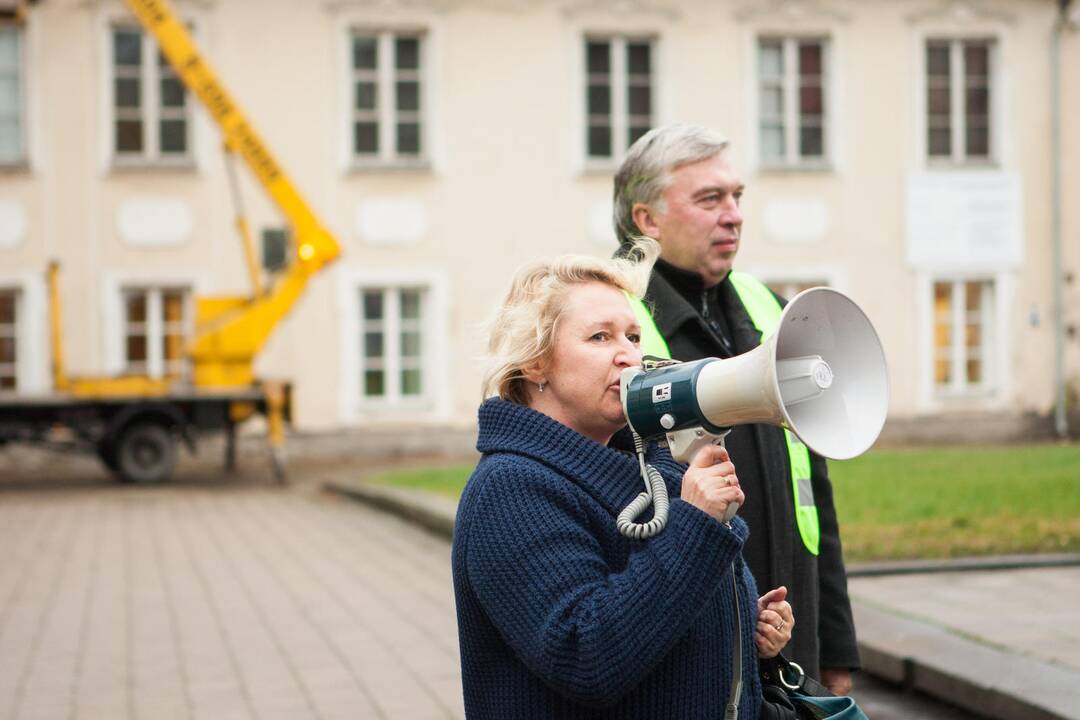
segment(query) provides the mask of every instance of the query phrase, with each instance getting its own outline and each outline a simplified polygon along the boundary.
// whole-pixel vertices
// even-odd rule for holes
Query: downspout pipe
[[[1054,24],[1051,41],[1051,123],[1052,207],[1051,228],[1053,252],[1053,267],[1055,371],[1055,397],[1054,430],[1061,439],[1069,436],[1069,427],[1066,404],[1065,355],[1065,336],[1064,267],[1062,233],[1062,179],[1061,96],[1061,39],[1068,27],[1070,0],[1058,0],[1058,15]]]

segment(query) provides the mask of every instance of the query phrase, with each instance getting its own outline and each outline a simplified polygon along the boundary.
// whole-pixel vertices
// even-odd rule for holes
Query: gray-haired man
[[[728,141],[710,129],[686,125],[672,125],[654,129],[634,143],[614,178],[615,229],[624,248],[633,236],[644,235],[659,241],[662,256],[654,269],[646,298],[656,326],[674,360],[689,361],[707,357],[729,357],[749,351],[761,342],[761,313],[778,312],[782,301],[764,290],[757,280],[731,270],[741,241],[742,217],[739,205],[744,186],[728,152]],[[739,425],[727,436],[726,444],[748,499],[740,513],[752,530],[743,554],[760,587],[786,586],[795,617],[795,629],[786,654],[839,695],[851,691],[851,671],[860,667],[834,504],[825,461],[795,441],[788,440],[783,429],[764,425]]]

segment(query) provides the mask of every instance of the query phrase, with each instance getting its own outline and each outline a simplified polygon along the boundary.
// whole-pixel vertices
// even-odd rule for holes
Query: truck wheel
[[[119,438],[116,448],[116,470],[124,481],[147,484],[164,482],[171,477],[176,462],[176,445],[173,437],[166,427],[155,423],[137,423],[127,428]]]

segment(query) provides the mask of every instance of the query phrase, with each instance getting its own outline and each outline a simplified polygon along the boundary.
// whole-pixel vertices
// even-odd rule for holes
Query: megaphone
[[[675,460],[688,463],[701,446],[720,443],[733,425],[762,422],[789,429],[813,452],[831,459],[847,459],[865,452],[878,437],[885,421],[888,403],[887,368],[881,343],[870,321],[856,303],[839,291],[817,286],[797,294],[786,306],[773,333],[757,349],[729,359],[708,358],[686,363],[672,362],[623,370],[620,379],[621,400],[629,425],[641,439],[665,438]],[[728,520],[737,508],[730,508]]]

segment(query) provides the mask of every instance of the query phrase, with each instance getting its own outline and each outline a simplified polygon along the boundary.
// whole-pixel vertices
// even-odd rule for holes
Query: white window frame
[[[120,301],[123,314],[121,324],[121,340],[124,357],[124,373],[142,374],[155,379],[171,376],[176,377],[189,377],[191,372],[190,363],[185,360],[172,372],[167,372],[164,343],[166,331],[163,315],[163,294],[167,291],[179,291],[183,293],[182,313],[183,337],[190,342],[194,332],[193,311],[194,292],[190,285],[182,284],[161,284],[127,283],[120,287]],[[146,320],[143,324],[146,341],[146,367],[141,370],[133,367],[126,357],[126,345],[130,324],[126,316],[126,296],[130,293],[141,293],[146,292]]]
[[[1012,362],[1007,341],[1015,334],[1010,327],[1011,303],[1014,296],[1014,278],[1012,272],[982,272],[943,267],[918,273],[916,280],[917,335],[919,339],[918,368],[918,411],[923,412],[936,412],[952,410],[988,410],[1007,409],[1010,404]],[[957,283],[972,282],[990,282],[993,287],[992,319],[984,327],[984,382],[978,388],[970,387],[959,390],[941,390],[935,381],[935,366],[936,348],[934,336],[935,309],[934,304],[934,285],[939,282]],[[955,323],[953,332],[958,332]]]
[[[161,104],[160,82],[162,75],[158,60],[159,49],[156,39],[139,24],[128,20],[115,19],[106,23],[106,51],[108,114],[108,153],[113,167],[161,167],[190,168],[195,166],[195,121],[193,107],[198,100],[177,76],[186,100],[182,110],[163,108]],[[137,31],[141,38],[140,90],[142,102],[141,119],[143,126],[143,149],[141,153],[119,152],[116,141],[116,125],[119,119],[116,101],[116,66],[113,53],[114,35],[118,31]],[[184,153],[165,153],[161,152],[160,123],[164,119],[184,119],[186,140]]]
[[[1002,136],[1001,121],[1002,116],[1000,95],[1001,91],[1001,39],[992,33],[972,34],[930,33],[921,38],[920,91],[919,99],[922,135],[922,153],[925,163],[931,167],[999,167],[1001,148],[998,138]],[[964,111],[965,71],[963,50],[966,43],[979,43],[988,45],[988,76],[989,91],[988,120],[988,156],[968,157],[966,146],[966,115]],[[948,43],[950,52],[950,101],[951,153],[949,157],[931,155],[929,144],[928,73],[928,48],[931,43]]]
[[[397,27],[350,25],[347,32],[346,55],[348,86],[347,122],[348,156],[351,167],[355,169],[376,168],[428,168],[431,163],[431,105],[429,31],[422,27],[412,25]],[[365,112],[356,110],[355,97],[355,83],[362,77],[375,81],[376,87],[376,109],[372,117],[376,123],[378,135],[377,153],[362,154],[355,151],[354,124]],[[419,141],[421,150],[418,155],[398,154],[397,149],[397,124],[403,115],[414,116],[420,127]],[[377,56],[375,72],[354,68],[352,50],[353,40],[356,35],[367,35],[376,37]],[[398,111],[395,106],[395,82],[403,72],[419,83],[419,111]],[[399,71],[396,67],[395,40],[399,37],[410,37],[418,40],[419,69],[415,71]]]
[[[340,321],[340,366],[338,403],[339,417],[345,425],[369,425],[384,421],[421,422],[446,422],[450,417],[452,390],[449,386],[449,369],[455,356],[447,338],[449,297],[447,272],[443,271],[372,272],[353,267],[343,267],[337,270],[337,297]],[[425,292],[421,314],[422,395],[404,398],[402,402],[392,401],[390,397],[366,398],[363,393],[363,333],[362,292],[371,288],[423,288]],[[385,332],[397,334],[400,330],[388,327]],[[400,365],[386,370],[398,373]]]
[[[650,70],[648,81],[650,92],[650,108],[649,127],[653,128],[659,126],[658,113],[659,100],[658,81],[660,75],[658,71],[659,40],[657,33],[592,32],[586,31],[581,37],[581,76],[584,80],[580,86],[582,94],[582,140],[583,156],[587,168],[603,171],[608,171],[622,161],[629,147],[628,135],[631,124],[628,103],[630,79],[627,63],[627,45],[641,43],[648,45]],[[611,156],[589,155],[588,135],[591,124],[588,106],[588,89],[590,78],[587,49],[589,42],[609,42],[610,113],[611,143]]]
[[[949,361],[951,382],[947,385],[941,385],[936,382],[937,345],[932,341],[930,362],[932,369],[931,381],[936,395],[942,398],[984,396],[992,394],[996,386],[997,370],[995,364],[995,322],[997,288],[992,277],[961,277],[938,276],[932,279],[930,287],[931,297],[931,338],[937,323],[937,311],[933,304],[934,287],[939,284],[950,285],[950,345]],[[976,384],[968,384],[966,362],[972,358],[968,355],[965,334],[969,318],[966,306],[965,288],[969,283],[977,283],[980,287],[980,307],[982,315],[979,325],[982,341],[978,350],[980,360],[982,364],[982,381]]]
[[[359,353],[360,403],[366,406],[385,406],[403,409],[426,407],[429,403],[430,383],[429,326],[428,317],[432,311],[430,287],[422,284],[399,284],[358,286],[357,293],[360,322],[357,340],[361,348]],[[383,316],[379,324],[379,331],[383,336],[382,358],[377,367],[369,366],[364,350],[365,334],[372,329],[363,315],[363,298],[367,292],[381,292]],[[419,367],[411,368],[406,366],[401,347],[401,334],[407,330],[414,330],[420,333],[421,351]],[[420,300],[419,321],[405,320],[401,314],[401,295],[402,291],[418,291]],[[382,370],[384,378],[384,394],[380,396],[367,396],[363,377],[368,369]],[[421,393],[417,395],[404,395],[400,374],[407,369],[419,369],[421,378]]]
[[[828,169],[832,167],[834,154],[833,141],[835,134],[833,128],[835,99],[833,90],[834,42],[829,34],[819,33],[802,34],[762,32],[755,34],[753,46],[755,129],[755,145],[761,169]],[[817,42],[821,48],[821,87],[823,107],[822,120],[822,156],[802,156],[800,152],[800,114],[798,45],[805,42]],[[763,152],[761,132],[763,113],[761,90],[762,82],[760,62],[760,50],[763,42],[779,42],[782,49],[782,117],[785,152],[782,159],[767,158]]]
[[[26,70],[27,60],[26,46],[27,42],[27,34],[23,28],[16,25],[4,23],[0,27],[3,31],[12,33],[16,42],[16,66],[12,68],[5,68],[1,70],[15,76],[17,85],[16,112],[16,121],[18,125],[18,149],[16,155],[11,157],[0,156],[0,167],[11,168],[25,167],[28,162],[28,138],[27,97],[26,86],[27,74]]]

